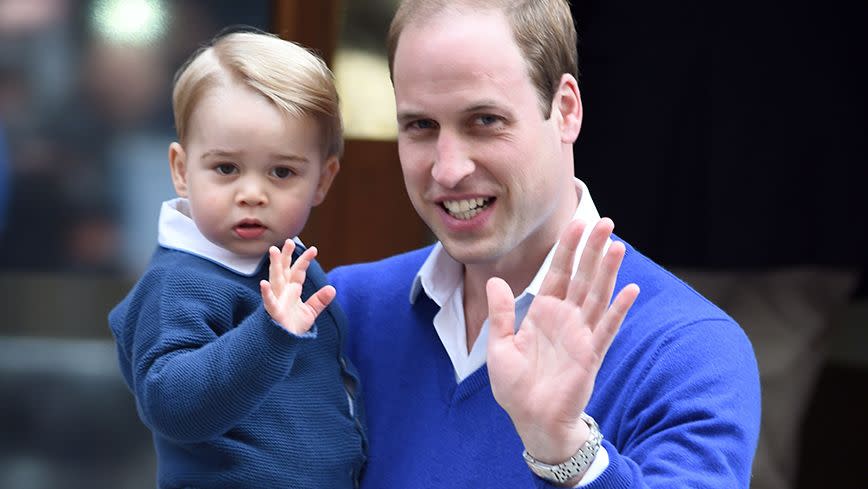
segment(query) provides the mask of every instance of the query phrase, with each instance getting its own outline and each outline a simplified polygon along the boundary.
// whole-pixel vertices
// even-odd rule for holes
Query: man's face
[[[399,127],[398,146],[405,182],[411,202],[451,256],[463,263],[508,267],[544,256],[576,209],[575,188],[572,179],[571,141],[565,141],[561,115],[555,113],[546,121],[521,53],[514,41],[507,21],[499,11],[462,13],[442,12],[432,19],[408,25],[402,33],[394,58],[393,75]]]

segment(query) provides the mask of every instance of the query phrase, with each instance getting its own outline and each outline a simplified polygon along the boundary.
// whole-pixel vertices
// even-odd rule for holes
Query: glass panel
[[[133,276],[143,267],[156,243],[156,221],[161,200],[174,196],[168,172],[167,148],[174,136],[171,108],[171,83],[174,72],[192,51],[228,25],[245,24],[267,30],[270,2],[130,0],[0,0],[0,211],[0,271],[103,272]]]
[[[174,137],[170,95],[173,73],[189,54],[228,25],[245,24],[267,29],[271,2],[123,0],[0,0],[0,294],[2,298],[0,337],[0,487],[26,489],[53,487],[118,487],[141,489],[157,487],[152,437],[137,416],[134,401],[122,380],[106,318],[107,312],[123,297],[156,246],[157,218],[161,200],[175,196],[168,175],[167,147]]]
[[[353,139],[394,140],[397,134],[395,108],[386,55],[385,40],[388,26],[400,0],[345,0],[343,4],[344,10],[339,42],[334,58],[333,66],[342,106],[346,137]]]

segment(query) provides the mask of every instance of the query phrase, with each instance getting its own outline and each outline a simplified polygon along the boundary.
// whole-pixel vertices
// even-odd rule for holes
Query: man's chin
[[[495,262],[501,254],[494,250],[480,239],[468,240],[460,240],[450,239],[439,239],[446,253],[455,260],[465,265],[475,265]]]

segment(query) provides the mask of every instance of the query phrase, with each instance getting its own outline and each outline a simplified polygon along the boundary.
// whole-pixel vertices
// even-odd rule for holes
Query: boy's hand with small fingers
[[[321,288],[304,302],[301,299],[302,287],[305,280],[307,270],[312,260],[316,257],[317,251],[315,247],[309,248],[292,264],[292,254],[296,244],[288,238],[280,251],[275,245],[269,249],[270,264],[269,269],[269,280],[261,280],[260,286],[265,308],[274,321],[291,333],[301,335],[309,331],[318,316],[332,301],[336,294],[334,287],[328,285]]]

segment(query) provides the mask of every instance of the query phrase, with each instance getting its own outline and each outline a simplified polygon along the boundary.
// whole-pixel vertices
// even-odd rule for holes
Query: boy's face
[[[173,182],[178,195],[189,199],[193,219],[201,233],[215,244],[242,256],[259,256],[266,252],[268,247],[295,236],[302,230],[312,207],[322,202],[339,167],[336,156],[323,161],[320,127],[312,117],[292,118],[284,114],[264,96],[241,84],[231,83],[209,89],[192,113],[188,140],[184,146],[172,142],[169,153]]]

